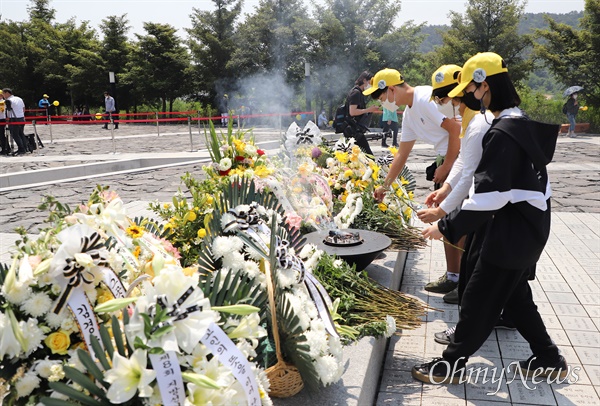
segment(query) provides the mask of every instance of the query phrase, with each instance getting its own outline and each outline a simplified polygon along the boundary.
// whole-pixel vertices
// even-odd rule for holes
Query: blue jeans
[[[568,113],[566,114],[570,125],[569,126],[569,130],[570,132],[574,132],[575,130],[575,115],[570,113]]]

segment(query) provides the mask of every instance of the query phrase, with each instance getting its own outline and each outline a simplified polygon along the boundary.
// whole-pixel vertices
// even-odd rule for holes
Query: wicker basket
[[[294,396],[302,390],[304,386],[301,375],[296,367],[284,361],[281,352],[274,296],[274,290],[270,268],[270,264],[265,261],[260,261],[264,265],[267,284],[268,296],[271,314],[272,324],[272,329],[276,352],[277,363],[265,371],[270,383],[270,390],[269,394],[271,397],[284,398]]]

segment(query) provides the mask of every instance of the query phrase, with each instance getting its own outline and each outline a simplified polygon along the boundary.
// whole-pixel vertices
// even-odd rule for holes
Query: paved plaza
[[[423,288],[426,283],[439,277],[446,270],[442,242],[433,242],[425,249],[409,253],[403,275],[401,290],[422,299],[437,310],[429,312],[423,325],[416,330],[399,332],[391,338],[382,369],[377,405],[474,405],[499,406],[503,404],[528,405],[600,405],[600,205],[600,136],[585,135],[574,139],[560,137],[549,171],[553,193],[553,215],[551,236],[538,266],[537,279],[531,283],[535,299],[551,336],[558,345],[570,366],[576,368],[577,378],[570,383],[554,384],[515,381],[485,384],[474,382],[449,386],[424,385],[411,377],[410,369],[413,365],[441,355],[444,346],[434,343],[433,334],[457,323],[459,306],[444,304],[440,295],[427,293]],[[182,186],[179,177],[187,171],[201,177],[203,164],[209,161],[202,128],[192,126],[192,135],[187,125],[155,127],[122,124],[117,131],[102,130],[100,125],[52,125],[52,137],[49,126],[36,127],[46,147],[26,156],[0,158],[0,176],[19,176],[22,172],[73,166],[72,181],[61,183],[40,180],[35,186],[0,189],[0,262],[9,262],[15,227],[24,227],[28,233],[35,234],[47,215],[36,209],[43,195],[50,194],[72,207],[87,198],[96,184],[108,185],[122,197],[132,217],[152,214],[146,209],[149,201],[168,201]],[[529,358],[530,352],[527,344],[517,332],[501,330],[494,332],[471,360],[472,365],[495,367],[500,371],[514,361]],[[81,172],[81,165],[104,162],[161,158],[194,159],[192,163],[107,173],[96,176]],[[417,144],[408,164],[417,181],[416,200],[421,203],[431,187],[424,179],[424,170],[434,158],[434,152],[425,145]],[[257,143],[270,154],[277,153],[281,131],[273,128],[257,128],[253,132]],[[371,141],[375,154],[381,154],[380,141]],[[33,132],[32,126],[27,126],[25,133]]]

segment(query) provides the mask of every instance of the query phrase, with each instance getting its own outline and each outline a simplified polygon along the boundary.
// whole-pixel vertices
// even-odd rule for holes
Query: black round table
[[[343,259],[350,264],[354,264],[357,271],[361,271],[367,267],[379,254],[391,245],[391,239],[385,235],[381,233],[366,230],[352,229],[345,229],[341,231],[358,232],[363,241],[361,244],[349,246],[333,246],[324,243],[325,237],[329,235],[329,230],[320,230],[305,235],[306,242],[314,244],[321,250],[331,255],[335,255]]]

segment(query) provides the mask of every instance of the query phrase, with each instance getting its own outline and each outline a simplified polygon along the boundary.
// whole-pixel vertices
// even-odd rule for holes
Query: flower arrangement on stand
[[[43,404],[51,405],[102,404],[152,405],[167,404],[269,404],[268,383],[263,370],[252,363],[259,340],[266,335],[259,323],[258,308],[244,303],[233,303],[227,306],[211,306],[208,296],[215,293],[201,284],[194,269],[181,267],[172,245],[131,221],[124,210],[122,200],[114,193],[98,187],[87,203],[72,212],[52,198],[47,198],[44,206],[51,210],[50,226],[42,231],[37,239],[29,239],[23,229],[11,266],[0,265],[0,324],[2,331],[0,346],[0,399],[7,405]]]

